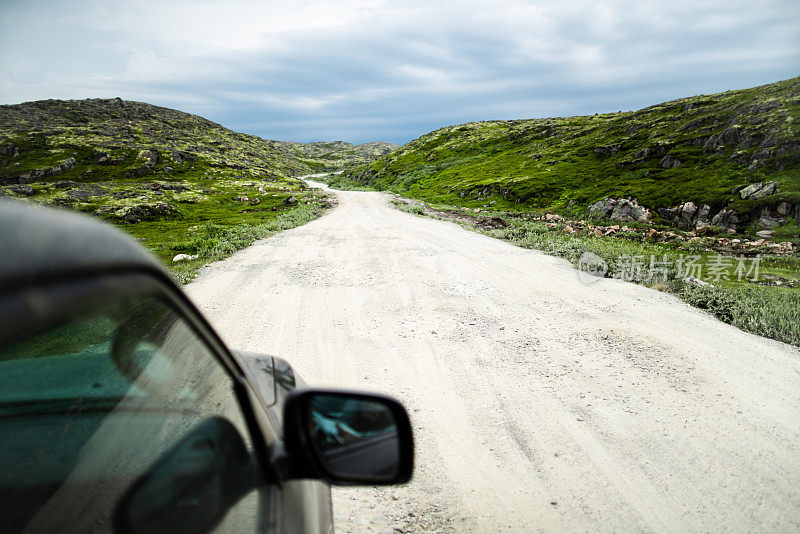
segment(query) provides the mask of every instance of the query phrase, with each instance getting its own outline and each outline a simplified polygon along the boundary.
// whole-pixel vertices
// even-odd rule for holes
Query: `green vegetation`
[[[369,185],[365,185],[342,174],[338,174],[334,175],[329,175],[320,178],[327,183],[330,188],[351,191],[373,191],[376,189]]]
[[[703,238],[677,244],[652,243],[642,240],[641,234],[622,231],[613,236],[569,235],[563,232],[565,225],[550,225],[525,213],[483,212],[477,219],[473,212],[444,205],[437,205],[432,209],[416,203],[409,204],[399,202],[395,204],[401,210],[419,215],[446,216],[463,220],[465,216],[472,221],[464,224],[466,228],[500,239],[507,240],[518,246],[539,250],[551,255],[565,258],[578,268],[584,253],[592,253],[606,262],[605,278],[618,278],[675,294],[690,304],[708,311],[723,321],[755,334],[800,346],[800,259],[796,256],[765,256],[756,261],[756,256],[742,258],[743,274],[741,281],[736,273],[739,257],[723,257],[729,264],[725,275],[715,276],[714,266],[719,256],[712,248],[712,238]],[[690,262],[701,267],[692,274],[710,285],[687,282],[687,266]],[[506,227],[489,229],[479,223],[502,217]],[[747,280],[755,278],[754,261],[758,264],[758,283]],[[650,269],[651,259],[664,269]],[[782,285],[761,285],[766,283]],[[640,269],[632,268],[638,264]]]
[[[400,147],[391,143],[377,141],[356,145],[342,141],[301,143],[297,142],[273,141],[267,141],[271,146],[284,151],[288,155],[312,169],[316,173],[336,171],[355,166],[368,163]]]
[[[479,122],[447,127],[428,133],[385,156],[346,173],[345,178],[383,190],[390,190],[415,198],[461,206],[523,211],[540,208],[562,212],[568,208],[583,209],[603,197],[636,198],[642,206],[655,210],[676,206],[685,202],[708,203],[715,212],[728,207],[744,214],[765,206],[772,208],[785,201],[796,206],[800,199],[800,77],[760,87],[680,99],[636,111],[560,118]],[[776,181],[779,192],[758,200],[742,200],[737,193],[744,185],[762,181]]]
[[[43,101],[0,107],[0,195],[85,212],[117,224],[165,261],[182,281],[187,281],[199,264],[220,258],[270,233],[302,223],[317,215],[325,202],[319,192],[309,189],[294,176],[311,172],[310,167],[256,137],[237,133],[197,116],[138,102],[93,99],[77,101]],[[199,256],[196,260],[173,266],[172,258],[179,253]]]
[[[248,247],[257,240],[266,238],[274,234],[306,223],[318,217],[326,205],[315,201],[286,212],[265,222],[257,224],[241,224],[234,226],[223,226],[209,222],[191,229],[182,241],[169,239],[163,240],[157,245],[151,244],[151,248],[156,248],[156,252],[161,254],[164,259],[177,253],[182,253],[198,257],[189,261],[170,268],[178,282],[185,283],[191,280],[197,269],[205,263],[222,259],[241,249]]]

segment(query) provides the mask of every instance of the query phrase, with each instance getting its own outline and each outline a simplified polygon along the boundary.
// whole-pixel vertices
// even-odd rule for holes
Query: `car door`
[[[276,430],[252,411],[254,396],[219,340],[181,296],[153,277],[133,272],[19,287],[0,295],[0,498],[3,512],[2,532],[255,532],[277,528],[283,493],[264,480],[266,442]]]

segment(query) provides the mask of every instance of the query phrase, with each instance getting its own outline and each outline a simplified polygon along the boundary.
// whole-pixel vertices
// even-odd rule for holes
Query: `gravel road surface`
[[[187,290],[232,347],[284,356],[310,384],[360,388],[393,394],[409,408],[418,449],[416,474],[411,484],[396,488],[335,489],[334,508],[337,532],[446,531],[468,532],[601,531],[705,532],[800,531],[800,350],[737,330],[669,295],[613,279],[584,284],[568,262],[465,230],[457,225],[400,212],[390,207],[388,194],[338,191],[339,206],[318,220],[270,238],[202,270]]]

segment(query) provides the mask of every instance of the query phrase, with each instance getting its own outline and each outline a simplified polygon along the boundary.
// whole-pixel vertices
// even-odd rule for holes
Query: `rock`
[[[67,196],[72,199],[76,201],[83,202],[89,202],[92,195],[89,191],[85,190],[77,189],[75,190],[71,190],[67,192]]]
[[[674,223],[678,223],[682,205],[674,208],[662,208],[658,210],[659,215],[666,221]]]
[[[783,216],[787,216],[791,213],[792,209],[792,205],[789,203],[785,201],[783,201],[777,206],[776,211],[779,215]]]
[[[168,190],[178,192],[183,192],[190,191],[189,187],[181,184],[169,183],[153,182],[148,184],[144,184],[141,188],[156,191]]]
[[[698,211],[697,207],[694,203],[690,201],[683,204],[680,208],[679,223],[681,226],[688,227],[692,226],[694,218]]]
[[[696,214],[695,223],[696,227],[703,227],[707,226],[710,222],[711,206],[707,204],[702,204],[698,209]]]
[[[664,144],[657,145],[645,147],[633,154],[634,159],[643,159],[649,157],[661,157],[665,155],[670,147],[670,145]]]
[[[58,181],[54,183],[54,187],[62,189],[80,187],[78,186],[82,185],[77,182],[68,180],[61,180],[63,181]]]
[[[593,149],[596,154],[603,155],[612,155],[616,153],[621,149],[621,145],[615,144],[616,145],[603,146],[599,146]]]
[[[603,235],[603,231],[599,228],[595,228],[594,230],[594,234],[599,237],[600,237]]]
[[[560,216],[556,214],[551,213],[547,213],[545,216],[545,220],[549,222],[558,222],[564,219]]]
[[[639,206],[636,200],[622,199],[618,199],[610,216],[611,220],[635,221],[646,222],[649,220],[650,214],[646,208]]]
[[[681,165],[682,162],[676,158],[673,158],[670,154],[666,154],[660,161],[660,166],[666,168],[675,168]]]
[[[730,230],[736,230],[740,220],[738,213],[735,210],[730,209],[726,210],[723,210],[718,213],[712,218],[711,223],[716,226],[720,226]]]
[[[613,211],[617,201],[612,198],[608,197],[589,206],[587,210],[589,214],[598,217],[609,217]]]
[[[140,150],[137,156],[136,161],[134,165],[138,164],[138,166],[132,168],[126,173],[130,176],[142,176],[151,173],[158,162],[159,157],[157,150],[153,149]]]
[[[250,204],[253,205],[257,205],[260,203],[260,199],[258,198],[254,198],[250,200]]]
[[[772,238],[774,235],[774,231],[770,230],[761,230],[763,231],[756,232],[756,235],[763,238]]]
[[[712,286],[713,288],[713,285],[698,278],[692,277],[688,277],[683,279],[683,282],[689,284],[695,285],[700,287],[707,286]]]
[[[30,196],[34,194],[34,190],[30,185],[22,184],[14,185],[9,187],[9,190],[15,193],[27,196]]]
[[[771,182],[759,182],[748,186],[742,189],[739,193],[741,198],[746,200],[749,199],[753,200],[763,198],[777,192],[777,183],[773,181]]]
[[[290,196],[283,201],[284,205],[295,205],[299,202],[297,198],[293,196]]]
[[[198,255],[179,254],[175,256],[174,256],[172,260],[174,262],[188,261],[193,260],[198,258]]]
[[[46,169],[35,170],[19,175],[17,179],[19,184],[25,184],[36,181],[39,181],[50,177],[59,175],[71,169],[75,166],[76,161],[74,157],[70,157],[59,165]]]
[[[90,160],[102,165],[115,165],[120,164],[124,161],[123,157],[114,158],[111,154],[100,149],[95,148],[94,151],[90,157]]]
[[[508,223],[503,219],[499,217],[491,217],[489,218],[485,218],[478,222],[478,225],[483,228],[488,229],[504,228],[508,226]]]
[[[761,212],[758,222],[759,226],[767,229],[776,227],[783,223],[784,219],[774,216],[772,212],[768,208],[764,208]]]
[[[163,173],[166,174],[172,174],[173,172],[173,168],[169,166],[165,166],[163,169]]]
[[[102,206],[95,211],[94,214],[114,221],[126,223],[133,223],[172,217],[179,213],[178,209],[171,204],[164,202],[154,202],[122,207],[114,206]]]
[[[571,234],[574,233],[574,229],[570,226],[568,225],[564,227],[563,232]]]

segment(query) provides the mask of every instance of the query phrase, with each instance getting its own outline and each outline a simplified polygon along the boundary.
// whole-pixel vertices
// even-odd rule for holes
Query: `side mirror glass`
[[[213,417],[198,424],[170,450],[165,453],[146,473],[139,478],[120,500],[114,515],[115,531],[122,534],[172,534],[176,532],[199,533],[206,532],[219,522],[233,505],[255,487],[253,470],[245,444],[235,427],[223,418]]]
[[[395,484],[409,481],[413,470],[413,439],[407,413],[399,402],[389,397],[360,393],[329,390],[305,390],[294,394],[288,399],[285,419],[287,444],[290,454],[303,457],[314,466],[320,477],[334,484]]]

